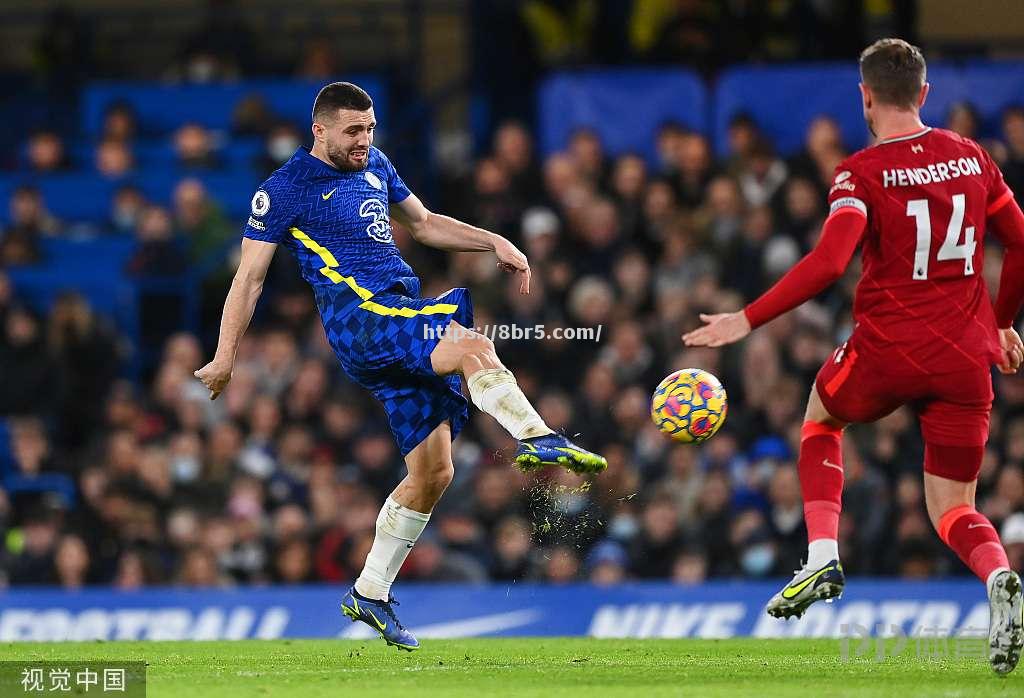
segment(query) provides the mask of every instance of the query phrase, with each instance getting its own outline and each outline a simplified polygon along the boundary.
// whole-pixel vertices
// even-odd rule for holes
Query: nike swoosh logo
[[[379,629],[382,631],[385,629],[386,625],[380,622],[379,620],[371,610],[366,609],[366,613],[370,616]]]
[[[978,527],[986,527],[995,528],[989,523],[973,523],[968,525],[968,529],[972,529]]]
[[[794,586],[790,586],[785,589],[782,594],[783,598],[788,599],[792,599],[808,586],[825,573],[836,568],[831,565],[826,567]]]
[[[322,199],[326,201],[327,200],[332,196],[337,189],[336,187],[334,190],[333,188],[330,192],[323,194],[322,195]]]
[[[827,458],[822,461],[823,466],[832,468],[843,472],[843,467],[837,464],[830,462]]]

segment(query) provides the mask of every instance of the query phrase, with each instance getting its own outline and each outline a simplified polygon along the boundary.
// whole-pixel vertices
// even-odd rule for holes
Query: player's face
[[[324,151],[336,168],[346,171],[355,171],[363,169],[367,166],[369,149],[373,142],[373,136],[376,123],[373,108],[365,111],[339,110],[337,119],[332,123],[322,125],[322,132],[318,136],[323,138]]]

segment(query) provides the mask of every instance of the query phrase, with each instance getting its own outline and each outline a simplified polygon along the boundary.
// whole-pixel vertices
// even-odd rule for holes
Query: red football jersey
[[[977,143],[946,130],[926,128],[919,132],[884,140],[847,158],[837,169],[829,200],[832,212],[851,206],[868,218],[862,245],[862,277],[856,289],[854,313],[858,343],[880,359],[891,372],[939,374],[990,366],[1001,358],[991,300],[983,278],[984,239],[987,215],[1007,202],[1012,196],[997,166]]]

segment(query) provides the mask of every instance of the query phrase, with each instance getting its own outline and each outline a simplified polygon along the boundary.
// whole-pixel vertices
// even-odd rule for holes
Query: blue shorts
[[[435,298],[415,298],[398,293],[386,292],[376,293],[370,300],[362,301],[344,285],[315,287],[316,298],[328,340],[339,359],[344,372],[356,383],[370,391],[383,405],[400,452],[404,457],[444,421],[449,421],[453,440],[468,420],[468,402],[462,393],[460,375],[440,376],[432,369],[430,356],[452,318],[464,327],[473,327],[473,312],[471,299],[467,288],[454,288]]]

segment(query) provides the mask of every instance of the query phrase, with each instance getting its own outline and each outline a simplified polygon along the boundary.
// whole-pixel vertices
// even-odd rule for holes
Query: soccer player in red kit
[[[682,336],[688,346],[721,346],[739,340],[758,327],[814,297],[842,275],[858,245],[862,248],[862,274],[854,301],[855,329],[819,371],[806,411],[798,467],[809,540],[808,561],[791,582],[769,601],[767,611],[775,617],[801,616],[811,603],[840,596],[845,580],[839,559],[837,539],[843,481],[840,433],[849,422],[872,422],[906,404],[918,414],[925,444],[924,483],[928,514],[940,537],[986,585],[991,607],[989,659],[996,673],[1008,673],[1017,665],[1024,642],[1024,608],[1020,576],[1010,569],[1004,548],[991,522],[975,508],[975,490],[988,432],[992,401],[991,365],[1014,374],[1024,360],[1024,346],[1012,325],[1024,299],[1024,216],[994,162],[978,144],[951,132],[924,126],[918,113],[928,93],[925,62],[919,49],[899,39],[882,39],[860,55],[861,88],[865,120],[878,141],[839,164],[829,196],[830,210],[816,247],[767,292],[740,312],[702,316],[705,325]],[[1002,275],[994,307],[983,280],[984,234],[990,229],[1005,245]]]

